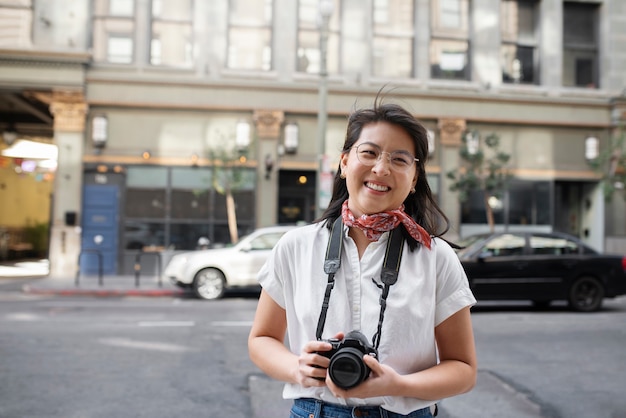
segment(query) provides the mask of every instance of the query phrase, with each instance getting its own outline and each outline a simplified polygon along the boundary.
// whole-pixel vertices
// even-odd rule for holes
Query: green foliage
[[[499,196],[505,189],[511,177],[506,169],[506,165],[510,159],[510,155],[500,151],[500,140],[497,134],[493,133],[487,136],[484,141],[484,147],[479,146],[471,150],[471,144],[468,144],[468,135],[463,135],[463,143],[459,151],[461,162],[459,169],[447,172],[447,178],[453,181],[450,187],[450,191],[457,192],[461,201],[466,201],[469,197],[470,193],[474,191],[482,191],[491,196]]]
[[[245,174],[246,170],[242,163],[242,158],[245,162],[245,156],[232,149],[220,148],[209,151],[209,157],[213,162],[212,169],[213,173],[212,178],[213,186],[217,192],[223,195],[241,188],[248,180]]]
[[[31,243],[33,247],[33,251],[39,254],[42,254],[46,252],[48,248],[49,230],[49,225],[43,222],[39,223],[34,223],[29,222],[27,226],[23,230],[24,238],[25,242]]]
[[[601,176],[600,180],[604,195],[606,201],[610,201],[615,194],[621,192],[622,198],[626,199],[626,193],[623,191],[626,184],[626,152],[625,148],[626,142],[626,134],[623,127],[620,127],[617,135],[609,141],[609,146],[600,153],[598,157],[592,160],[588,160],[589,166]]]

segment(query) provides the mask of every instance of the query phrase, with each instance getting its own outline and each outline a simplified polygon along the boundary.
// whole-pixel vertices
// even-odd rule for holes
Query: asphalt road
[[[97,298],[23,294],[20,290],[23,279],[0,279],[0,418],[139,417],[203,416],[212,417],[269,417],[288,416],[289,402],[281,399],[281,384],[266,377],[249,361],[246,350],[246,340],[256,304],[255,295],[235,294],[221,301],[205,302],[186,297],[128,298]],[[538,311],[525,304],[480,304],[474,311],[473,317],[479,360],[479,377],[477,386],[471,393],[442,401],[440,418],[526,417],[565,418],[577,416],[600,418],[626,417],[626,349],[626,297],[606,302],[602,312],[587,314],[573,313],[560,306]]]

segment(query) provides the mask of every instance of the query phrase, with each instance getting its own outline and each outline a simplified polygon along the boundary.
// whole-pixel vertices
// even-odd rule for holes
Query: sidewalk
[[[69,274],[63,277],[48,277],[48,260],[24,260],[11,263],[4,263],[0,265],[0,278],[18,278],[29,279],[27,283],[22,286],[22,291],[30,294],[76,296],[114,297],[131,296],[157,297],[180,296],[186,294],[185,290],[177,287],[166,280],[146,275],[137,277],[133,276],[90,276],[82,275],[77,278]]]

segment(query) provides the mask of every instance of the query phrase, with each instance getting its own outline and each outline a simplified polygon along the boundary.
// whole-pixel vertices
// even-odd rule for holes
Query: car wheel
[[[604,289],[601,283],[596,279],[592,277],[581,277],[575,281],[570,290],[569,299],[569,304],[572,309],[581,312],[591,312],[600,309],[604,296]]]
[[[193,285],[193,290],[197,297],[207,300],[213,300],[221,298],[225,292],[226,284],[226,280],[224,274],[216,268],[206,268],[198,272],[194,278]]]

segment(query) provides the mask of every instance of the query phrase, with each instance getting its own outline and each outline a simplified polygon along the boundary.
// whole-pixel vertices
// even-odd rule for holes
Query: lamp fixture
[[[428,151],[428,155],[431,156],[435,153],[435,132],[432,130],[428,129],[427,131]]]
[[[108,118],[104,115],[95,115],[92,119],[92,133],[91,137],[93,146],[97,149],[101,149],[105,147],[108,139]]]
[[[236,129],[236,135],[235,139],[236,145],[238,151],[246,151],[251,143],[251,130],[250,123],[244,120],[240,120],[242,121],[237,122]]]
[[[12,124],[7,127],[7,128],[2,134],[3,139],[6,145],[11,146],[15,142],[18,137],[18,134],[15,129],[13,124]]]
[[[142,154],[142,159],[147,160],[149,160],[151,157],[151,152],[148,150],[144,150]]]
[[[284,149],[286,153],[291,154],[295,154],[297,151],[299,143],[299,128],[298,124],[294,122],[289,122],[291,123],[286,124],[284,130]]]
[[[468,155],[475,155],[478,153],[480,145],[480,136],[478,132],[474,131],[466,132],[465,139]]]
[[[585,158],[588,160],[592,160],[596,159],[599,155],[599,139],[593,136],[588,136],[585,140]]]

